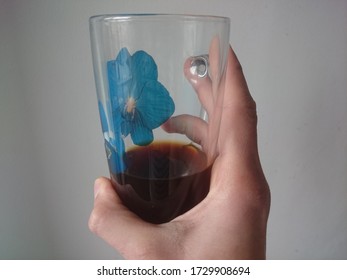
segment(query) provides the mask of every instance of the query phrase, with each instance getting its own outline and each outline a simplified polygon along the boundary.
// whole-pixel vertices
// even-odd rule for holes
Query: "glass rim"
[[[214,15],[192,14],[179,14],[157,13],[131,13],[129,14],[103,14],[91,16],[89,19],[90,23],[104,21],[104,22],[119,21],[145,20],[151,20],[168,19],[186,21],[197,21],[208,22],[212,21],[219,22],[224,22],[229,23],[231,18],[222,16]]]

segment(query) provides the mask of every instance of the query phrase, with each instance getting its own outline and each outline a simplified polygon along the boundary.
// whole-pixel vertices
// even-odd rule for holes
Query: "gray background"
[[[258,105],[259,125],[259,144],[262,161],[272,192],[272,204],[268,230],[268,259],[347,259],[347,35],[347,1],[341,0],[282,1],[232,0],[217,1],[205,0],[178,1],[90,0],[0,0],[0,259],[97,259],[120,258],[117,253],[88,231],[87,223],[93,202],[93,182],[98,175],[108,175],[98,114],[92,68],[89,38],[88,19],[91,15],[107,13],[145,13],[149,12],[211,14],[231,17],[231,42],[242,64],[252,93]]]

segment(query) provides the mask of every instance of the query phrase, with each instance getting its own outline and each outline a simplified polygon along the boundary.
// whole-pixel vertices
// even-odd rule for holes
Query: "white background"
[[[88,18],[94,14],[115,13],[184,13],[221,15],[231,17],[231,42],[242,64],[253,96],[257,103],[259,120],[259,143],[262,162],[272,193],[272,203],[268,231],[268,259],[347,259],[347,19],[347,0],[314,0],[298,1],[270,0],[266,1],[250,0],[194,0],[188,1],[156,0],[97,0],[0,0],[0,259],[104,259],[120,257],[115,251],[88,231],[87,223],[93,202],[93,182],[96,177],[108,174],[97,107],[89,39]]]

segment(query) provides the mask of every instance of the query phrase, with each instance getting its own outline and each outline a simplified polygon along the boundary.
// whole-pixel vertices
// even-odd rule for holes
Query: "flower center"
[[[135,110],[136,106],[136,102],[134,98],[133,97],[129,97],[129,99],[127,101],[126,105],[126,109],[127,113],[131,113]]]

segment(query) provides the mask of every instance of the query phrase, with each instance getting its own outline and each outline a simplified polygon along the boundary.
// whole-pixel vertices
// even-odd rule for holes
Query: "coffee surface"
[[[112,174],[112,178],[118,182],[114,184],[117,191],[126,206],[142,218],[153,223],[161,223],[166,222],[187,211],[200,202],[207,194],[209,190],[211,171],[211,166],[207,166],[207,160],[206,156],[199,148],[192,144],[184,144],[177,142],[154,142],[147,146],[137,146],[127,151],[124,159],[126,166],[126,170],[122,173],[116,174]]]

